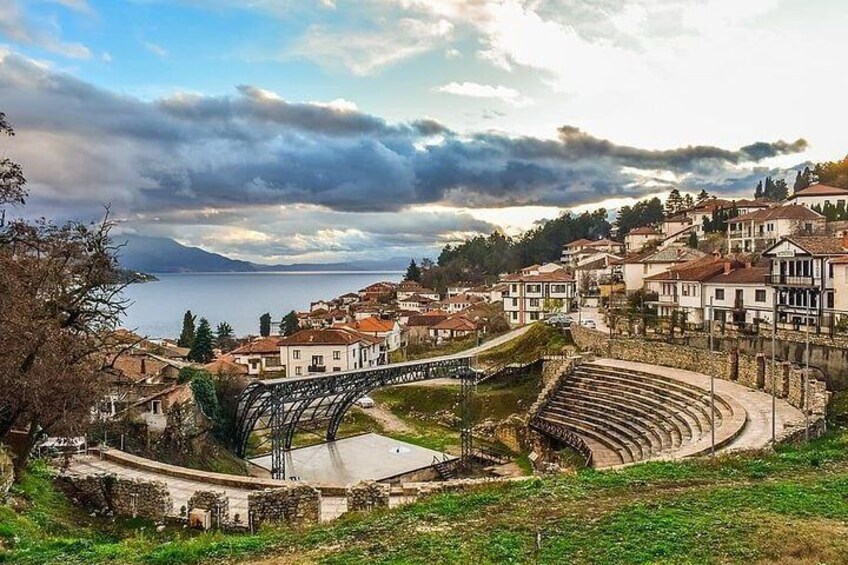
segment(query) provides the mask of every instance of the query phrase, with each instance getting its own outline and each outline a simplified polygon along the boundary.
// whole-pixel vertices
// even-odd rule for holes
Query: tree
[[[230,324],[224,321],[219,323],[216,329],[216,334],[215,345],[222,350],[227,351],[233,348],[234,342],[234,331]]]
[[[691,231],[688,238],[687,244],[690,248],[697,249],[698,247],[699,242],[697,234],[695,231]]]
[[[691,194],[687,193],[683,198],[683,202],[685,210],[686,209],[690,209],[695,206],[695,202]]]
[[[665,211],[667,216],[672,216],[678,213],[684,209],[685,205],[684,199],[681,195],[679,190],[675,188],[669,194],[665,203]]]
[[[795,181],[793,187],[793,193],[796,193],[802,190],[811,186],[812,182],[813,174],[809,167],[805,167],[802,171],[797,172]]]
[[[839,161],[819,163],[815,165],[810,176],[811,182],[819,182],[828,185],[843,188],[848,188],[848,156]]]
[[[219,405],[214,382],[210,374],[207,371],[197,372],[191,382],[191,388],[196,403],[206,417],[210,419],[214,425],[214,429],[220,428],[221,417]]]
[[[633,206],[623,206],[619,209],[616,221],[617,230],[620,237],[626,236],[631,230],[639,227],[656,225],[662,221],[664,217],[664,210],[662,201],[659,198],[655,197],[650,199],[637,201]]]
[[[182,328],[180,336],[178,340],[178,346],[191,349],[195,338],[195,321],[196,317],[189,309],[184,315]]]
[[[754,200],[758,200],[763,198],[763,186],[762,181],[758,181],[758,182],[755,188],[754,195]]]
[[[420,282],[421,278],[421,271],[413,258],[409,265],[406,273],[405,280],[411,281]]]
[[[282,336],[291,336],[299,330],[300,322],[296,311],[293,310],[284,316],[280,324],[279,331]]]
[[[101,398],[106,374],[113,362],[104,352],[118,346],[113,332],[126,308],[122,293],[124,286],[118,282],[117,248],[111,243],[110,234],[113,224],[107,213],[103,220],[90,224],[71,222],[58,226],[47,220],[0,222],[0,386],[0,440],[14,445],[16,477],[26,465],[33,447],[42,436],[82,436],[93,424],[92,414]],[[0,161],[0,218],[5,218],[6,206],[25,206],[25,180],[21,167],[5,158]],[[26,436],[10,443],[7,437],[12,428],[26,430]],[[0,134],[13,135],[4,114],[0,113]]]
[[[709,198],[709,193],[704,189],[702,189],[699,194],[696,201],[701,202]]]
[[[271,315],[268,313],[264,313],[260,318],[260,334],[262,337],[266,337],[270,336],[271,328]]]
[[[197,328],[190,352],[188,356],[189,360],[205,364],[211,362],[214,357],[213,346],[213,335],[210,324],[206,318],[201,318]]]

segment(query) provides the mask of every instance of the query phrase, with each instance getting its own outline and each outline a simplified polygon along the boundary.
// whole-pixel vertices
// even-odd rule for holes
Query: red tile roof
[[[823,184],[817,183],[795,193],[789,197],[791,199],[800,196],[848,196],[848,189],[841,188]]]
[[[436,330],[470,331],[476,331],[478,325],[462,316],[455,316],[444,320],[431,327]]]
[[[770,271],[770,267],[764,267],[754,266],[756,267],[736,268],[726,274],[722,272],[705,282],[711,283],[728,284],[764,284],[765,279]]]
[[[265,338],[261,338],[253,341],[238,348],[231,352],[231,355],[243,355],[256,354],[279,353],[280,344],[282,340],[278,337],[269,337]]]
[[[819,220],[824,219],[824,216],[802,205],[791,204],[789,205],[772,207],[745,214],[729,220],[728,223],[739,223],[749,221],[756,221],[760,222],[764,221],[781,219],[796,220]]]
[[[501,281],[506,282],[570,282],[574,280],[571,276],[563,270],[559,270],[553,272],[545,273],[541,273],[534,275],[529,275],[513,274],[505,276]]]
[[[393,330],[395,322],[388,320],[384,320],[374,317],[368,317],[354,322],[353,327],[358,331],[370,333],[379,333],[390,332]]]
[[[280,340],[280,346],[303,345],[350,345],[369,338],[367,341],[371,341],[370,337],[355,331],[339,328],[328,328],[324,329],[310,329],[302,330],[292,335]]]
[[[644,227],[639,227],[632,230],[627,235],[658,235],[659,233],[654,228],[646,226],[642,226]]]
[[[578,247],[584,247],[594,242],[592,240],[584,239],[579,239],[566,244],[563,246],[567,248]]]
[[[672,280],[693,281],[704,281],[709,279],[719,273],[724,271],[726,261],[712,256],[708,256],[697,259],[688,262],[671,268],[665,272],[645,278],[646,281]],[[737,263],[736,266],[742,266]]]

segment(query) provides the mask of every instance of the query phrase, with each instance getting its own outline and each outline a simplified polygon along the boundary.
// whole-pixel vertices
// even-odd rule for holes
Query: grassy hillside
[[[17,511],[0,508],[0,561],[11,563],[131,563],[160,564],[226,562],[363,564],[504,563],[694,563],[846,563],[848,554],[848,433],[839,429],[805,447],[781,447],[775,454],[754,454],[672,463],[648,463],[613,472],[582,471],[575,475],[485,488],[459,495],[441,495],[399,509],[362,516],[347,516],[333,523],[299,531],[268,528],[255,535],[196,534],[175,528],[157,534],[151,524],[91,519],[72,508],[53,491],[41,467],[30,474],[18,490]]]

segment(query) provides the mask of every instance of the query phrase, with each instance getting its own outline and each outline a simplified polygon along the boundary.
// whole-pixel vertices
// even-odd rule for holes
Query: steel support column
[[[281,391],[276,390],[272,391],[272,399],[271,406],[272,411],[270,423],[272,442],[272,453],[271,472],[272,478],[280,480],[285,480],[286,476],[285,469],[285,410],[284,399]]]
[[[473,445],[473,430],[474,420],[472,402],[472,396],[476,386],[476,374],[469,367],[465,367],[461,370],[460,377],[461,383],[460,418],[461,430],[460,428],[461,450],[461,463],[466,469],[470,467]]]

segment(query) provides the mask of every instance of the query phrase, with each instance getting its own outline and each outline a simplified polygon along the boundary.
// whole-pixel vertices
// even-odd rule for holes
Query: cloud
[[[163,58],[168,56],[168,51],[163,47],[155,43],[151,42],[144,42],[143,45],[146,50],[158,57]]]
[[[88,15],[93,15],[95,12],[87,0],[47,0],[50,2],[57,4],[74,11]]]
[[[274,210],[298,210],[295,222],[301,221],[304,209],[324,217],[314,223],[338,230],[312,236],[313,243],[350,242],[351,250],[362,244],[419,246],[440,241],[444,234],[470,233],[488,227],[451,218],[426,218],[408,213],[412,207],[431,204],[472,209],[532,205],[568,207],[619,197],[639,197],[676,188],[734,189],[772,157],[804,151],[805,140],[748,143],[737,150],[704,145],[657,150],[640,148],[597,137],[572,126],[561,126],[558,138],[512,137],[494,132],[460,134],[431,119],[394,123],[361,111],[348,101],[300,103],[287,101],[274,93],[252,85],[239,86],[232,96],[177,94],[150,102],[105,90],[12,53],[0,57],[0,101],[19,134],[7,146],[9,156],[22,162],[30,180],[32,213],[75,215],[98,213],[102,204],[111,203],[116,214],[138,224],[171,226],[174,232],[202,217],[207,224],[259,231],[269,236],[253,243],[270,251],[275,244],[283,254],[288,232],[273,218]]]
[[[435,88],[434,91],[459,96],[484,99],[495,99],[515,105],[525,105],[530,103],[531,101],[523,97],[519,91],[511,88],[499,85],[495,86],[488,85],[472,82],[452,82]]]
[[[91,57],[91,52],[87,47],[79,43],[71,42],[64,42],[54,34],[44,30],[33,24],[24,12],[17,0],[0,0],[0,35],[15,43],[23,45],[32,45],[69,58],[80,59],[87,59]]]

